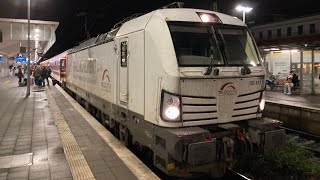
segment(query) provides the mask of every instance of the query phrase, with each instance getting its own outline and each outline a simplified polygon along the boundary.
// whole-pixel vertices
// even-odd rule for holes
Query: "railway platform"
[[[272,118],[277,119],[282,121],[286,127],[301,131],[312,134],[320,135],[320,96],[314,95],[285,95],[281,92],[267,91],[265,92],[266,104],[265,109],[263,113],[263,116]]]
[[[284,95],[283,92],[271,91],[265,91],[265,94],[267,102],[276,102],[280,104],[292,105],[293,106],[308,108],[316,108],[320,109],[320,96],[314,95],[297,95],[293,94],[291,95]]]
[[[13,179],[80,179],[124,179],[128,180],[139,179],[159,179],[156,175],[114,137],[88,113],[68,95],[62,90],[55,86],[48,86],[44,88],[40,88],[31,86],[31,93],[29,97],[25,97],[27,87],[18,87],[17,77],[5,77],[0,79],[0,180]]]

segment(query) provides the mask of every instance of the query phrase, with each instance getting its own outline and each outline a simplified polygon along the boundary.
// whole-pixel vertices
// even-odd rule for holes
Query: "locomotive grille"
[[[259,102],[262,91],[257,91],[251,93],[239,95],[235,104],[234,109],[232,116],[233,117],[246,116],[250,115],[257,114]]]
[[[215,97],[210,97],[190,96],[182,96],[182,120],[185,121],[195,121],[212,120],[217,119],[217,108],[216,104],[217,102]]]

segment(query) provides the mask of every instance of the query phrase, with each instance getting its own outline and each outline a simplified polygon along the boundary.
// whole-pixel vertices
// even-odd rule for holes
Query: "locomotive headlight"
[[[262,112],[264,110],[265,106],[265,98],[264,93],[263,91],[262,97],[259,104],[259,112]]]
[[[173,120],[179,117],[180,113],[180,109],[179,111],[178,107],[168,107],[165,111],[165,116],[169,119]]]
[[[179,121],[180,119],[180,101],[179,96],[173,95],[163,91],[162,94],[161,114],[162,119],[170,121]]]

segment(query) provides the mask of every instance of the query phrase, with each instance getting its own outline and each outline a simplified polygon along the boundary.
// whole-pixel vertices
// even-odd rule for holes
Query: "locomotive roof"
[[[116,28],[108,32],[92,38],[81,43],[77,46],[71,49],[70,52],[71,53],[75,52],[97,45],[111,41],[117,36],[121,36],[129,33],[141,30],[145,28],[152,17],[158,17],[162,18],[166,21],[202,22],[200,18],[197,13],[206,13],[215,14],[221,21],[224,24],[243,26],[246,26],[242,21],[235,17],[228,15],[216,12],[205,10],[198,9],[178,8],[171,8],[169,9],[159,9],[146,14],[139,17],[134,17],[134,19],[126,18],[129,21],[122,21],[120,27],[116,26]]]

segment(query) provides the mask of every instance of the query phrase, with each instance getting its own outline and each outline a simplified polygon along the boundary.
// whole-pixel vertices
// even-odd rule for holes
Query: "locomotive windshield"
[[[215,26],[206,24],[168,23],[176,54],[179,66],[207,66],[211,64],[215,66],[243,66],[243,64],[250,66],[254,66],[261,65],[251,37],[247,29],[243,27],[237,27],[224,25]]]

